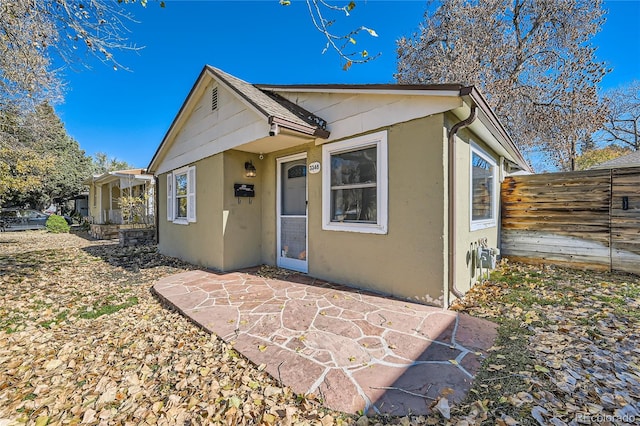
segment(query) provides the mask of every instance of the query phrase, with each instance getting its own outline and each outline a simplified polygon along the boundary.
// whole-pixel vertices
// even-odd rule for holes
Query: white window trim
[[[196,183],[195,166],[188,166],[177,169],[167,174],[167,221],[174,223],[174,224],[185,225],[196,222]],[[177,217],[176,204],[177,199],[175,189],[175,176],[186,174],[187,178],[187,217]]]
[[[494,159],[475,143],[471,141],[470,146],[469,169],[469,210],[470,230],[473,231],[495,227],[497,226],[498,188],[498,166],[496,160]],[[480,156],[492,166],[493,172],[492,205],[492,219],[473,220],[473,154]]]
[[[322,226],[323,230],[378,234],[387,234],[388,230],[388,163],[387,140],[387,130],[357,137],[339,142],[331,143],[323,145],[323,166]],[[343,223],[331,221],[331,155],[347,151],[351,151],[367,147],[368,146],[377,146],[377,165],[378,169],[377,184],[377,219],[375,224],[365,223]]]
[[[278,266],[306,273],[308,272],[309,246],[308,230],[309,226],[308,213],[308,206],[304,215],[298,216],[306,219],[305,227],[306,239],[306,251],[307,255],[304,261],[296,259],[289,259],[280,255],[282,246],[281,234],[282,230],[282,182],[285,177],[282,174],[282,164],[297,160],[307,159],[307,152],[282,157],[276,159],[277,170],[276,175],[276,182],[277,186],[276,191],[276,222],[277,248],[276,261]],[[305,197],[308,201],[308,173],[306,177]]]

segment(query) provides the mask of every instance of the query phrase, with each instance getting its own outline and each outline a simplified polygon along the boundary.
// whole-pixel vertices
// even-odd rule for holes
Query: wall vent
[[[218,89],[219,88],[215,87],[212,89],[211,106],[211,110],[213,111],[217,110],[218,106]]]

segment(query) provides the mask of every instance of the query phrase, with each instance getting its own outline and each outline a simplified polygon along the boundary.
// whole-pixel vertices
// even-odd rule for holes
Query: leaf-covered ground
[[[607,425],[640,424],[640,278],[634,275],[590,272],[546,266],[510,265],[506,262],[484,284],[476,286],[457,307],[473,315],[490,319],[500,324],[498,339],[475,382],[466,406],[458,408],[461,419],[467,417],[470,425],[486,419],[484,424],[574,425],[579,424],[600,424]]]
[[[181,424],[331,424],[343,422],[341,414],[326,411],[312,398],[297,397],[266,374],[261,367],[252,365],[226,344],[198,328],[180,315],[165,309],[149,291],[153,282],[162,276],[186,270],[192,266],[157,254],[154,247],[122,248],[113,243],[93,242],[72,234],[54,235],[43,232],[13,232],[0,235],[0,424]]]
[[[123,248],[109,242],[92,241],[77,234],[56,235],[38,232],[0,233],[0,424],[192,424],[358,424],[534,425],[539,424],[640,424],[640,351],[637,340],[640,328],[640,284],[639,277],[505,264],[487,282],[474,288],[456,308],[500,323],[499,335],[465,403],[452,407],[448,421],[437,411],[432,417],[377,418],[350,416],[323,409],[314,396],[296,396],[237,353],[232,347],[196,327],[185,318],[162,307],[149,290],[157,278],[193,267],[158,254],[153,247]]]

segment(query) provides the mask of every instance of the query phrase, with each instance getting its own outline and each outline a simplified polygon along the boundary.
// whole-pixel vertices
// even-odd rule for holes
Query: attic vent
[[[214,111],[218,108],[218,91],[217,87],[214,87],[212,90],[211,106],[211,110]]]

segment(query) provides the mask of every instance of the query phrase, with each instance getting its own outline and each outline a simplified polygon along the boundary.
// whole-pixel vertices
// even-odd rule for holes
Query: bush
[[[56,233],[67,233],[70,231],[70,227],[67,223],[64,217],[56,215],[50,215],[46,222],[46,227],[49,232]]]
[[[118,199],[124,223],[129,224],[141,224],[148,225],[151,218],[148,216],[148,209],[150,197],[148,193],[141,196],[122,196]]]
[[[90,224],[88,220],[85,219],[80,222],[80,227],[78,228],[82,231],[89,231],[90,229]]]

